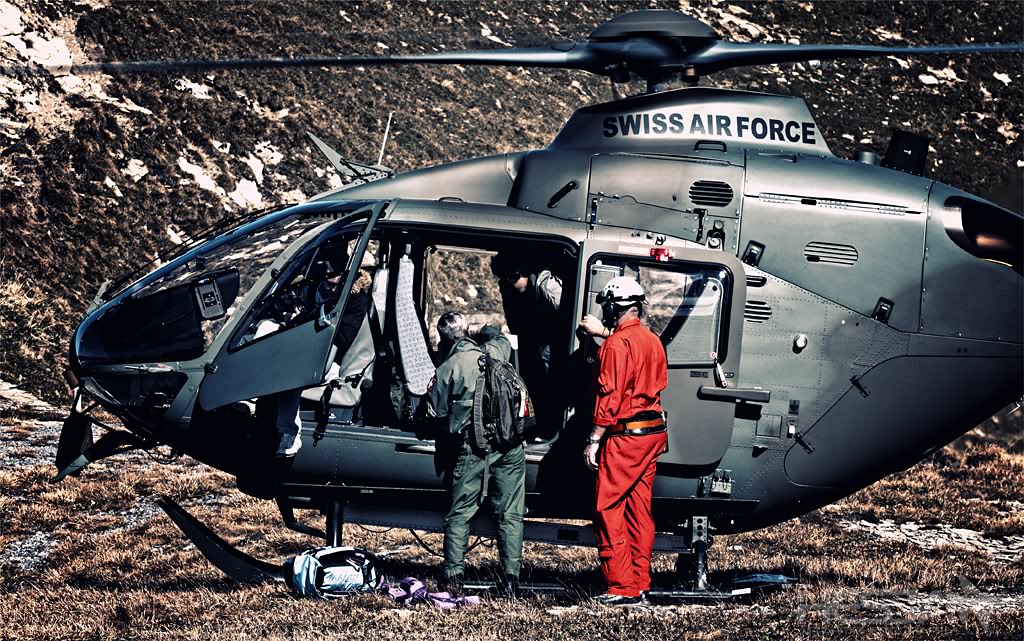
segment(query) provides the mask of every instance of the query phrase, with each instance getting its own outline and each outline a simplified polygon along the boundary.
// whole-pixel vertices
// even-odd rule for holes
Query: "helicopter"
[[[129,276],[103,290],[71,340],[71,377],[78,394],[58,447],[58,479],[78,473],[89,463],[127,449],[167,445],[237,477],[240,491],[277,502],[286,526],[338,544],[343,522],[439,530],[445,499],[434,443],[405,412],[422,392],[436,359],[425,328],[433,310],[430,278],[439,256],[506,251],[544,255],[563,280],[561,358],[572,380],[586,381],[596,345],[574,334],[577,318],[596,311],[595,295],[612,276],[633,275],[653,292],[648,322],[657,327],[669,357],[670,449],[659,461],[653,508],[660,533],[654,548],[692,560],[687,583],[706,589],[705,560],[711,536],[759,529],[821,507],[917,462],[1022,394],[1022,216],[922,175],[927,143],[909,134],[895,137],[885,158],[833,156],[806,104],[799,98],[695,86],[699,79],[731,67],[847,57],[1021,51],[1021,45],[919,48],[746,44],[723,41],[709,25],[679,12],[650,10],[621,15],[598,27],[584,44],[402,57],[112,63],[79,66],[78,71],[118,72],[260,67],[442,63],[573,68],[621,81],[635,75],[647,82],[646,94],[578,109],[548,147],[395,174],[383,167],[351,163],[316,141],[336,169],[358,180],[299,205],[255,213],[193,242],[149,274]],[[584,392],[577,401],[544,418],[544,432],[528,444],[528,540],[569,545],[593,544],[588,528],[553,521],[589,518],[591,479],[578,458],[589,420]],[[260,333],[302,282],[320,277],[320,254],[344,246],[349,261],[339,300]],[[240,553],[168,500],[163,508],[214,564],[238,580],[274,580],[280,569]],[[252,400],[302,388],[302,450],[291,460],[273,458],[273,435]],[[361,271],[369,272],[372,300],[358,339],[340,355],[333,340]],[[125,425],[93,443],[94,407],[113,413]],[[323,532],[298,522],[295,509],[315,509],[326,515]],[[963,380],[985,381],[964,400]],[[494,527],[483,518],[473,528],[486,534]],[[674,78],[694,86],[667,91]]]

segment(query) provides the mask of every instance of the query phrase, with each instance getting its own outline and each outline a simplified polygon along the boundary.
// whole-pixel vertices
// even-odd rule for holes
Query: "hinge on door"
[[[597,214],[598,198],[592,198],[590,208],[588,219],[588,228],[592,231],[595,227],[597,220]]]
[[[710,356],[713,360],[715,381],[718,387],[725,388],[729,388],[729,383],[722,367],[718,360],[717,352],[711,352]]]
[[[704,231],[704,221],[705,217],[708,213],[708,209],[696,208],[692,211],[695,213],[697,220],[697,226],[695,242],[701,243]]]
[[[811,454],[815,451],[813,447],[805,440],[803,433],[799,431],[795,431],[793,435],[795,441],[804,449],[807,454]]]
[[[851,384],[860,392],[862,396],[866,398],[866,397],[870,396],[870,392],[863,384],[857,376],[852,376],[850,379]]]

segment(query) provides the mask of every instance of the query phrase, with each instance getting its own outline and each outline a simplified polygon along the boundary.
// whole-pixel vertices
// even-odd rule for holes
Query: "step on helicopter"
[[[102,289],[71,340],[69,378],[77,397],[62,432],[56,461],[58,481],[118,451],[166,445],[236,477],[239,490],[278,503],[285,526],[337,545],[345,522],[439,531],[446,505],[434,442],[414,414],[439,358],[427,329],[440,310],[429,292],[443,256],[530,254],[563,280],[559,319],[551,325],[552,381],[571,382],[538,418],[538,431],[527,445],[528,541],[593,546],[591,530],[557,521],[589,518],[593,481],[579,454],[589,429],[590,373],[597,341],[574,334],[578,318],[597,311],[596,294],[613,276],[635,276],[650,294],[648,321],[664,343],[669,361],[669,451],[660,459],[652,504],[659,533],[654,550],[680,554],[681,595],[710,594],[705,561],[712,535],[752,531],[813,511],[921,460],[1022,395],[1024,220],[1020,214],[924,176],[927,139],[897,131],[884,157],[839,158],[833,154],[803,99],[699,86],[698,80],[729,68],[841,58],[1020,53],[1024,44],[900,47],[737,43],[724,40],[709,25],[676,11],[650,10],[623,14],[597,27],[584,42],[539,47],[382,57],[111,62],[73,66],[71,72],[125,73],[285,67],[423,64],[499,65],[579,70],[621,81],[646,80],[647,93],[578,109],[546,148],[456,162],[404,173],[345,160],[318,137],[313,142],[351,183],[300,204],[254,213],[219,227],[181,248],[149,273],[128,275]],[[168,499],[161,505],[213,564],[239,581],[280,581],[280,568],[241,553]],[[277,435],[261,401],[300,389],[301,448],[293,458],[275,458]],[[338,298],[298,310],[296,289],[326,278],[326,256],[348,260]],[[352,339],[339,346],[336,335],[357,296],[370,297]],[[123,425],[93,441],[96,406],[118,417]],[[295,510],[317,510],[326,517],[323,531],[299,522]],[[495,525],[480,517],[473,531],[487,536]]]

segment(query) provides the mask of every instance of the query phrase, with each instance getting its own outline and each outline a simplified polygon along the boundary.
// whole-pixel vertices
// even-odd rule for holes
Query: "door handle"
[[[698,390],[697,394],[699,399],[728,402],[741,402],[764,403],[770,402],[770,390],[766,390],[753,388],[722,388],[714,386],[701,386]]]

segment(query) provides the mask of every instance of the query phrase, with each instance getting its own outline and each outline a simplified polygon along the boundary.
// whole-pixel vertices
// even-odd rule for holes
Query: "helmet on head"
[[[609,327],[614,327],[620,316],[633,307],[637,308],[638,313],[642,314],[642,307],[646,302],[646,296],[640,284],[632,277],[621,276],[610,279],[595,299],[602,308],[602,323]]]
[[[610,304],[623,309],[646,302],[646,296],[640,284],[633,278],[625,276],[620,276],[610,279],[597,297],[597,302],[602,305]]]
[[[348,254],[346,244],[338,244],[321,247],[317,259],[323,277],[328,278],[335,277],[344,273],[348,262]]]

